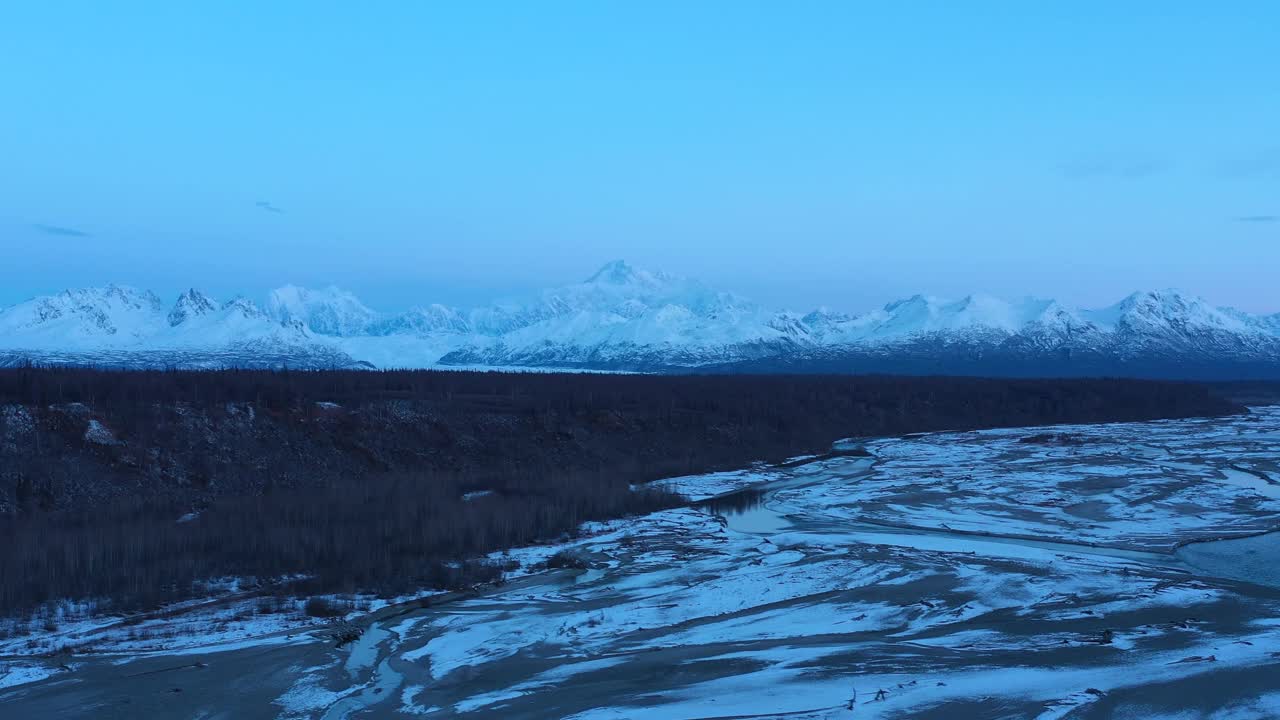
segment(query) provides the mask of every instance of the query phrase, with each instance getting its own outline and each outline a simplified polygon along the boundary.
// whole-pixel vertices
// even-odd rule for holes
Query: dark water
[[[745,512],[760,506],[763,502],[766,494],[765,489],[747,488],[742,490],[708,500],[701,503],[701,507],[712,514],[719,515],[735,514]]]
[[[773,533],[788,529],[792,525],[781,515],[765,506],[766,490],[748,488],[740,491],[704,502],[701,507],[710,513],[724,518],[729,529],[740,532],[753,533]]]
[[[1280,532],[1273,532],[1263,535],[1245,538],[1193,543],[1176,550],[1177,557],[1188,566],[1205,574],[1280,588]]]

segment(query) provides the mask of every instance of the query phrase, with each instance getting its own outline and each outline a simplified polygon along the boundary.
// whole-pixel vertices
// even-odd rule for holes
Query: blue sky
[[[860,310],[909,293],[1041,295],[1087,305],[1106,304],[1135,289],[1178,287],[1253,311],[1280,311],[1280,14],[1276,3],[1130,2],[474,2],[267,3],[65,2],[8,3],[0,19],[0,304],[69,286],[124,282],[171,295],[193,283],[215,294],[258,293],[281,284],[338,284],[387,309],[430,301],[471,303],[492,295],[575,281],[612,258],[694,276],[773,305]]]

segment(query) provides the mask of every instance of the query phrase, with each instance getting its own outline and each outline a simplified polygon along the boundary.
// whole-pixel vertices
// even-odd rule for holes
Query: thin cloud
[[[34,228],[46,234],[57,236],[86,238],[91,236],[89,233],[73,228],[43,224],[34,224]]]
[[[1158,159],[1147,157],[1095,157],[1070,161],[1059,165],[1059,169],[1065,176],[1075,179],[1112,178],[1127,179],[1140,179],[1159,174],[1167,170],[1166,164]]]
[[[1236,222],[1251,223],[1273,223],[1280,222],[1280,216],[1274,215],[1249,215],[1235,218]]]
[[[273,213],[284,213],[283,210],[275,206],[270,201],[260,200],[255,203],[257,207],[265,211]]]
[[[1220,174],[1228,178],[1243,179],[1259,179],[1280,178],[1280,147],[1264,149],[1226,159],[1219,168]]]

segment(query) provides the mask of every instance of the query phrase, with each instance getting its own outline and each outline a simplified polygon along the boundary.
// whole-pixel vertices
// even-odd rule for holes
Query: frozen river
[[[718,497],[714,503],[584,528],[581,538],[560,546],[516,549],[507,556],[527,568],[566,547],[584,557],[591,569],[527,575],[497,589],[372,622],[360,640],[339,650],[321,632],[219,652],[106,656],[78,660],[73,670],[0,690],[0,717],[357,718],[361,717],[604,718],[1253,718],[1280,718],[1280,534],[1265,534],[1280,524],[1280,411],[1262,407],[1250,415],[1226,419],[948,433],[869,442],[870,458],[838,457],[786,468],[677,479],[672,485],[694,498]]]
[[[1266,585],[1280,589],[1280,531],[1256,536],[1196,543],[1183,546],[1176,553],[1177,557],[1194,572]]]

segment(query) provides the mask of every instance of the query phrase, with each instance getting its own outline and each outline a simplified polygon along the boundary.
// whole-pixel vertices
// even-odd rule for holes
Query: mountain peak
[[[252,301],[242,296],[238,296],[222,304],[221,310],[226,311],[232,311],[246,318],[265,317],[265,313]]]
[[[1184,293],[1176,289],[1153,289],[1133,292],[1120,301],[1121,305],[1128,306],[1175,303],[1193,299]]]
[[[584,284],[597,285],[659,287],[675,282],[688,282],[684,279],[664,272],[655,272],[636,268],[624,260],[614,260],[604,265],[586,280]]]
[[[885,305],[883,309],[888,312],[892,313],[908,307],[928,307],[941,303],[940,299],[933,296],[928,296],[921,294],[914,294],[912,296],[893,301]]]
[[[195,289],[191,288],[180,295],[167,317],[168,322],[170,326],[177,326],[191,318],[214,312],[217,308],[217,304],[206,295]]]
[[[613,284],[618,285],[631,284],[640,278],[640,273],[624,260],[619,259],[608,262],[585,281],[591,284]]]
[[[111,283],[107,286],[64,290],[59,297],[82,306],[94,306],[117,305],[121,307],[136,310],[158,310],[163,306],[160,298],[149,290],[141,290],[131,286]]]
[[[1213,310],[1202,298],[1173,289],[1151,290],[1135,292],[1127,296],[1111,308],[1120,316],[1169,316]]]
[[[1089,360],[1193,357],[1227,361],[1247,359],[1280,368],[1280,315],[1264,316],[1214,306],[1195,295],[1173,290],[1138,291],[1102,310],[1079,309],[1032,296],[1007,300],[979,293],[951,299],[918,294],[865,313],[847,314],[823,308],[804,315],[773,311],[688,278],[645,271],[619,260],[605,264],[586,281],[550,289],[522,298],[466,309],[427,304],[402,313],[382,314],[371,310],[352,294],[332,286],[317,290],[288,285],[271,293],[263,309],[241,298],[220,306],[197,289],[186,290],[167,308],[153,293],[116,285],[64,291],[0,310],[0,364],[7,352],[57,352],[56,357],[99,358],[93,353],[209,350],[209,364],[228,351],[241,358],[249,345],[279,353],[339,353],[381,367],[424,367],[450,365],[622,368],[695,367],[743,361],[861,358],[935,358],[940,362],[963,352],[967,362],[997,356],[1014,366],[1088,356]]]
[[[266,310],[270,316],[283,324],[299,322],[318,333],[336,336],[347,336],[365,333],[379,318],[379,314],[367,307],[353,294],[334,286],[316,290],[290,285],[286,285],[271,292],[268,298]]]

